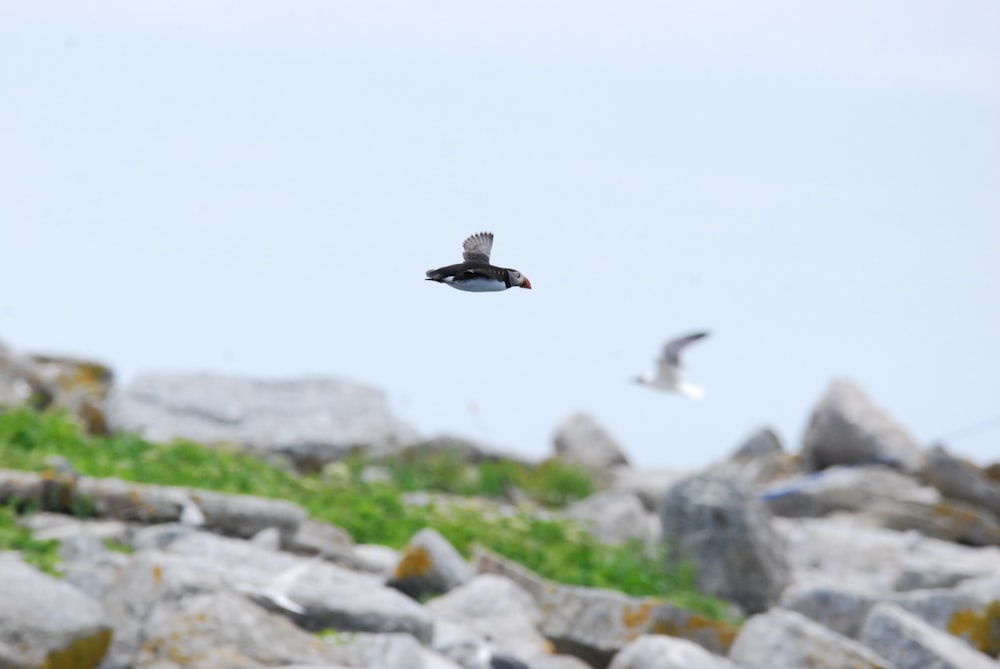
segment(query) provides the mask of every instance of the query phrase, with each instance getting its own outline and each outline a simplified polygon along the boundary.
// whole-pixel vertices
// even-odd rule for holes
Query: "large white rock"
[[[141,432],[148,439],[159,442],[187,439],[208,444],[232,443],[241,444],[261,453],[285,455],[303,469],[315,469],[360,447],[392,447],[412,442],[415,438],[414,431],[390,414],[383,392],[366,385],[335,378],[302,378],[282,380],[266,380],[211,374],[179,374],[151,373],[140,376],[111,396],[109,415],[113,429]]]

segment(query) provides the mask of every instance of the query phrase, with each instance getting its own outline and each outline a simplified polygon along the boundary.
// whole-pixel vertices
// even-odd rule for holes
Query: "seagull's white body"
[[[674,392],[693,399],[701,399],[704,395],[704,389],[684,381],[681,377],[681,352],[689,345],[707,336],[708,332],[699,332],[672,339],[666,343],[662,356],[658,359],[655,374],[645,374],[636,378],[636,382],[651,388],[665,392]]]

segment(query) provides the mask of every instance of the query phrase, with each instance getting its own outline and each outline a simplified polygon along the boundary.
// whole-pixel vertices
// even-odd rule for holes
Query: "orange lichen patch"
[[[630,630],[637,628],[644,631],[649,624],[652,612],[659,604],[654,601],[648,601],[635,606],[625,605],[623,612],[622,621],[626,628]]]
[[[158,586],[162,584],[163,578],[163,571],[161,565],[154,565],[152,572],[154,583]]]
[[[724,622],[697,615],[692,615],[685,620],[658,620],[654,627],[654,633],[692,640],[699,638],[711,637],[715,640],[721,650],[728,651],[738,633],[738,629]]]
[[[965,639],[976,648],[987,655],[994,656],[1000,652],[1000,601],[992,601],[983,611],[963,610],[956,612],[948,623],[948,630],[951,634]]]
[[[395,570],[394,574],[395,578],[401,579],[419,577],[426,575],[433,566],[433,559],[425,547],[421,546],[415,547],[407,547],[402,557]]]

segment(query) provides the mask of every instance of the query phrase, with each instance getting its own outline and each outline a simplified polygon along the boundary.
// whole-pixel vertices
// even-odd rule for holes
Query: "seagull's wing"
[[[489,263],[493,240],[493,234],[489,232],[481,232],[468,237],[463,244],[463,257],[465,261],[476,261]]]
[[[676,368],[682,367],[680,357],[682,352],[687,346],[708,336],[710,332],[704,331],[689,334],[672,339],[665,344],[663,352],[663,356],[660,362],[661,371],[665,362]]]

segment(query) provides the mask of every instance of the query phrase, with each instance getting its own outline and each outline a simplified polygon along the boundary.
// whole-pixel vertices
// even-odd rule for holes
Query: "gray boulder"
[[[776,607],[766,613],[754,616],[744,624],[732,647],[729,658],[747,669],[797,669],[803,667],[814,669],[891,669],[896,667],[869,648],[852,639],[839,634],[795,612]]]
[[[628,464],[627,458],[617,442],[590,414],[580,413],[571,416],[561,423],[557,429],[554,438],[555,453],[569,461],[578,463],[593,471],[603,472],[611,467]]]
[[[900,669],[997,669],[998,663],[957,638],[935,628],[914,615],[892,604],[883,603],[874,607],[870,612],[861,631],[861,640],[867,645]]]
[[[438,532],[432,528],[424,528],[415,535],[404,549],[389,585],[415,598],[427,595],[445,593],[469,581],[474,575],[474,569],[449,542]]]
[[[921,448],[915,437],[872,401],[862,389],[851,381],[841,379],[833,382],[813,411],[803,440],[802,457],[807,468],[814,471],[837,465],[869,464],[874,463],[886,464],[911,473],[919,471],[921,463]]]
[[[738,669],[737,665],[725,658],[709,652],[695,643],[682,639],[660,635],[643,635],[630,642],[616,654],[608,669]]]
[[[631,540],[637,540],[649,544],[655,544],[659,538],[659,525],[656,515],[647,511],[636,494],[622,491],[605,491],[569,505],[564,512],[568,517],[579,521],[593,534],[602,541],[611,544],[618,544]]]
[[[765,610],[775,603],[781,592],[789,582],[790,574],[781,538],[772,528],[770,514],[759,498],[725,478],[707,474],[693,476],[678,482],[667,491],[660,512],[664,541],[673,562],[692,558],[697,570],[699,587],[702,591],[734,601],[750,613]]]
[[[25,563],[14,553],[0,553],[0,662],[5,669],[30,669],[36,667],[51,667],[70,666],[81,669],[96,667],[106,654],[112,637],[112,627],[98,603],[70,585],[45,574]]]
[[[151,441],[166,442],[176,439],[188,439],[207,444],[234,443],[244,445],[261,454],[285,456],[301,470],[313,471],[361,447],[393,447],[412,442],[416,434],[389,412],[383,393],[371,387],[345,380],[329,378],[304,378],[284,380],[266,380],[234,377],[215,374],[144,374],[112,396],[109,411],[114,430],[138,431]]]

